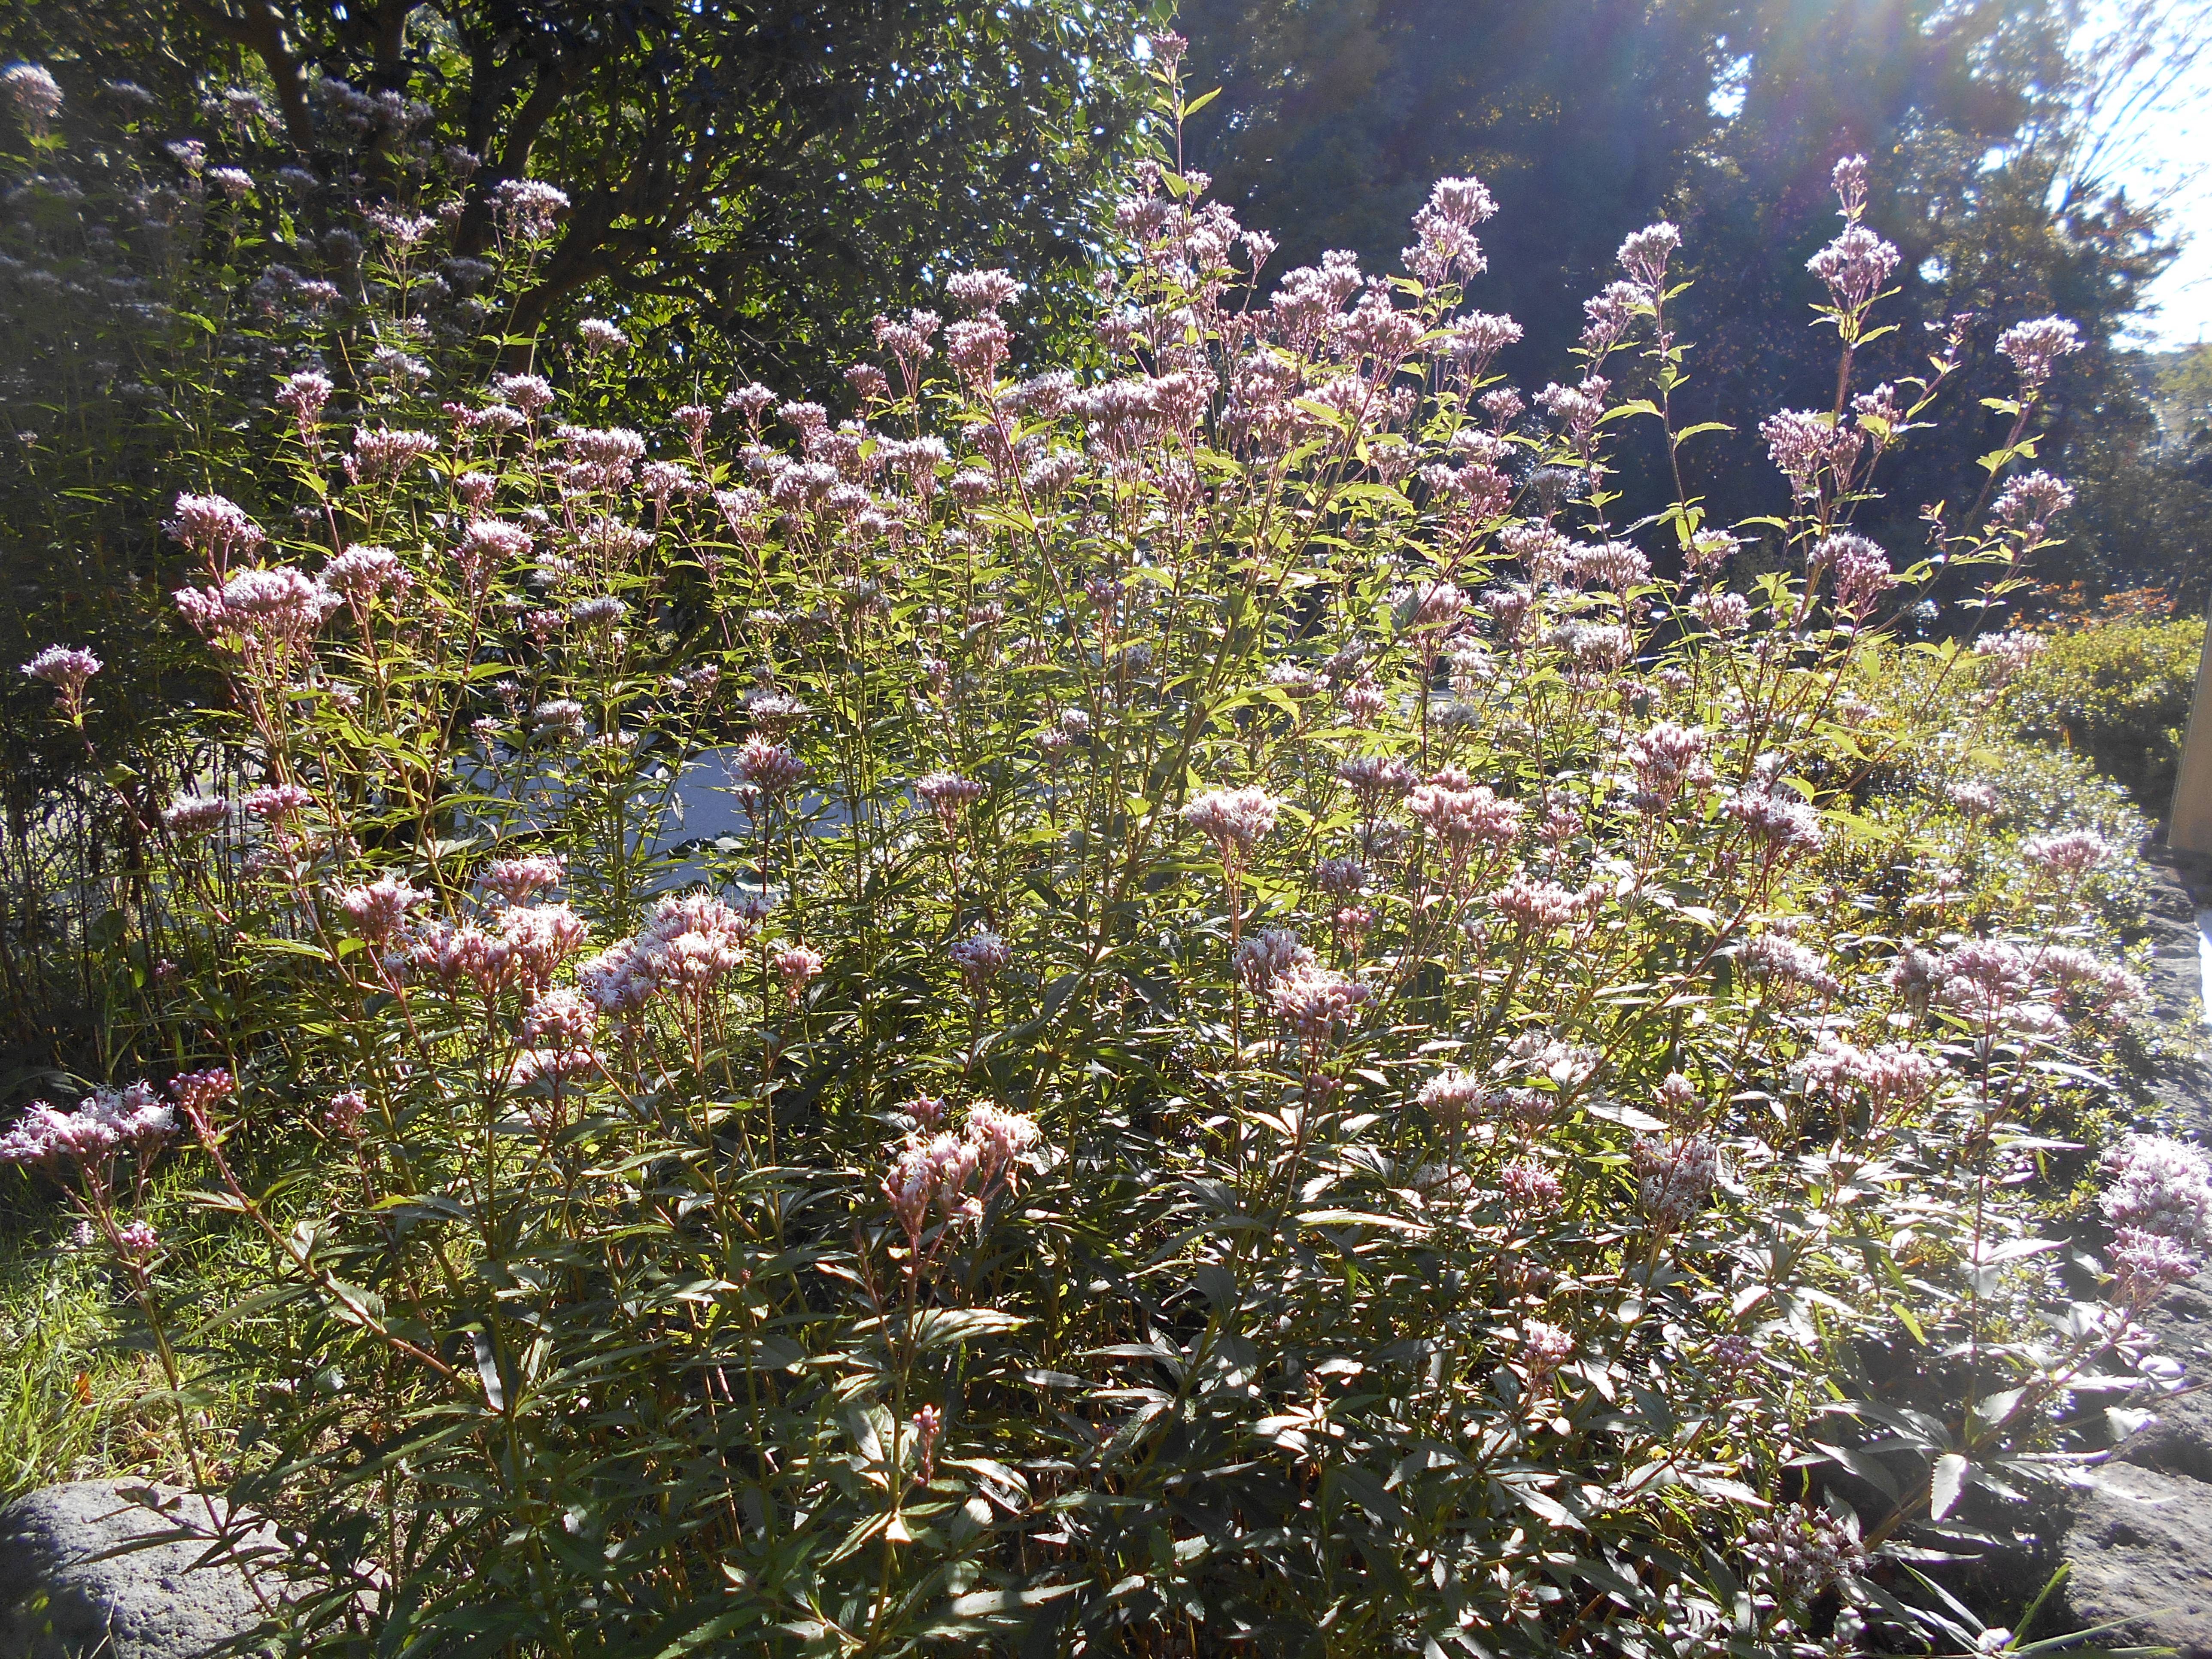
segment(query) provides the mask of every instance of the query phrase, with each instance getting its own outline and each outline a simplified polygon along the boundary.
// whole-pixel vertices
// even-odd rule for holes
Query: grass
[[[116,1475],[173,1481],[185,1478],[187,1466],[173,1407],[140,1315],[100,1253],[76,1248],[74,1220],[45,1193],[18,1193],[19,1201],[0,1210],[0,1502],[46,1484]],[[245,1267],[238,1243],[192,1226],[191,1215],[178,1200],[185,1182],[173,1176],[150,1208],[174,1254],[156,1276],[173,1308],[213,1308],[235,1298],[225,1279]],[[220,1464],[244,1401],[221,1385],[198,1408],[200,1423],[215,1438],[203,1443]]]

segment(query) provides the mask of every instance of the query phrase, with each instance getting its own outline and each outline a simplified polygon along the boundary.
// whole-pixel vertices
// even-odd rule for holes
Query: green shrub
[[[2022,672],[2008,692],[2006,711],[2025,735],[2070,747],[2130,790],[2146,814],[2163,818],[2169,807],[2205,637],[2203,619],[2155,620],[2127,617],[2061,629],[2048,635],[2048,647]]]
[[[369,223],[351,312],[317,324],[316,349],[258,422],[259,506],[195,491],[171,520],[201,568],[174,600],[226,695],[190,722],[204,751],[144,822],[150,866],[95,948],[147,1000],[161,1077],[27,1111],[0,1146],[67,1193],[112,1285],[133,1298],[193,1476],[285,1526],[295,1642],[327,1654],[898,1656],[945,1644],[1069,1656],[1819,1654],[1846,1613],[1884,1644],[1991,1650],[1904,1571],[1980,1549],[2106,1430],[2106,1397],[2136,1388],[2135,1315],[2193,1263],[2212,1189],[2186,1148],[2129,1150],[2106,1265],[2046,1237],[2033,1182],[2056,1091],[2090,1083],[2138,990],[2094,929],[2114,849],[2008,805],[1974,733],[2025,644],[1893,646],[1889,620],[1926,579],[1849,528],[1876,469],[1948,392],[1948,371],[1765,423],[1789,563],[1752,570],[1688,499],[1643,520],[1613,495],[1612,434],[1640,420],[1675,447],[1671,225],[1630,237],[1570,378],[1526,399],[1490,371],[1514,325],[1460,307],[1489,195],[1472,179],[1439,183],[1395,284],[1332,258],[1260,292],[1267,243],[1162,164],[1129,197],[1091,366],[1015,380],[1004,271],[963,272],[843,375],[852,419],[750,386],[629,425],[623,331],[595,320],[497,378],[426,289],[441,201]],[[1938,539],[2002,603],[2068,491],[2030,471]],[[1817,261],[1848,354],[1898,253],[1868,228],[1861,161],[1837,167],[1847,229]],[[2003,337],[2022,378],[1998,469],[2025,454],[2069,324],[2046,318]],[[731,834],[664,854],[672,774],[696,763],[726,779]],[[106,671],[64,641],[24,665],[80,736]],[[495,297],[546,258],[551,191],[505,204]],[[161,1169],[200,1182],[205,1256],[161,1207]],[[1187,107],[1164,52],[1162,112]]]

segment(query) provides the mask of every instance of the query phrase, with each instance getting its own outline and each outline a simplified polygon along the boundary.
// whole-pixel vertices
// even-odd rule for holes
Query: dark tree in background
[[[1662,213],[1682,225],[1692,290],[1678,315],[1695,349],[1685,418],[1729,422],[1736,434],[1698,440],[1687,453],[1691,482],[1723,520],[1765,510],[1771,474],[1752,429],[1771,409],[1829,407],[1835,390],[1806,308],[1821,292],[1804,262],[1836,229],[1827,173],[1839,154],[1868,155],[1875,182],[1871,219],[1905,256],[1887,315],[1903,324],[1862,359],[1868,380],[1923,368],[1930,324],[1976,312],[1968,371],[1951,395],[1970,399],[2012,389],[1992,347],[2003,322],[2057,312],[2078,322],[2088,343],[2054,386],[2057,425],[2044,460],[2070,474],[2082,493],[2071,540],[2045,574],[2100,588],[2161,580],[2193,599],[2204,591],[2208,501],[2154,414],[2143,363],[2118,337],[2170,252],[2154,215],[2103,185],[2093,128],[2100,80],[2125,66],[2069,56],[2082,8],[2064,0],[1187,0],[1193,84],[1224,89],[1199,123],[1191,158],[1252,223],[1282,227],[1285,263],[1307,263],[1328,246],[1354,249],[1370,270],[1395,270],[1407,222],[1433,176],[1472,170],[1492,185],[1501,210],[1484,228],[1491,269],[1472,288],[1475,303],[1513,314],[1528,334],[1501,366],[1535,386],[1563,374],[1586,296],[1618,275],[1613,255],[1623,235]],[[1972,430],[1945,449],[1922,448],[1888,486],[1899,501],[1975,488]],[[1865,523],[1902,560],[1923,550],[1917,523],[1875,507]],[[2146,0],[2126,9],[2146,42],[2164,8]]]
[[[1197,90],[1221,85],[1222,97],[1194,123],[1192,159],[1248,223],[1277,231],[1284,265],[1312,263],[1325,247],[1353,249],[1369,270],[1395,270],[1409,222],[1436,177],[1473,171],[1490,185],[1499,208],[1482,234],[1491,268],[1472,290],[1482,308],[1510,313],[1529,332],[1510,369],[1557,375],[1582,321],[1580,301],[1617,274],[1612,260],[1622,234],[1648,222],[1680,191],[1686,159],[1701,152],[1718,127],[1708,100],[1723,64],[1720,39],[1732,8],[1721,0],[1656,7],[1632,0],[1186,0],[1179,25],[1191,36],[1189,80]]]
[[[2201,587],[2193,537],[2120,508],[2133,472],[2155,464],[2148,413],[2116,338],[2171,253],[2152,215],[2075,173],[2080,72],[2066,50],[2075,23],[2069,8],[2044,0],[1990,0],[1961,8],[1919,0],[1853,0],[1820,7],[1769,3],[1747,8],[1727,37],[1742,106],[1687,169],[1680,198],[1696,279],[1686,325],[1704,346],[1701,393],[1714,416],[1747,423],[1772,406],[1828,407],[1833,387],[1813,356],[1804,308],[1813,282],[1803,262],[1835,228],[1825,175],[1833,155],[1861,150],[1875,162],[1875,220],[1904,255],[1890,315],[1903,325],[1868,354],[1868,377],[1916,373],[1933,330],[1960,313],[1974,313],[1966,372],[1951,395],[1961,400],[2010,394],[2014,377],[1992,349],[2007,322],[2056,313],[2076,321],[2087,346],[2054,382],[2044,461],[2072,477],[2081,495],[2067,547],[2047,557],[2045,579],[2107,587],[2148,579]],[[1995,416],[1980,434],[1963,422],[1948,442],[1915,446],[1887,484],[1898,501],[1971,494],[1981,479],[1975,456],[2001,436]],[[1755,443],[1717,446],[1710,476],[1718,504],[1748,512],[1769,472]],[[1917,554],[1924,544],[1909,514],[1875,513],[1869,522],[1896,555]]]
[[[722,335],[757,373],[857,349],[866,318],[959,261],[1006,263],[1033,279],[1079,279],[1136,117],[1131,46],[1154,8],[1150,0],[145,0],[94,7],[17,3],[0,30],[0,56],[43,60],[74,90],[113,76],[149,85],[180,119],[231,75],[269,89],[277,125],[302,163],[342,160],[356,198],[375,200],[430,151],[456,146],[477,159],[455,252],[480,252],[493,234],[489,203],[502,181],[532,176],[558,184],[574,201],[541,282],[515,319],[526,331],[585,290],[680,345]],[[381,110],[332,100],[323,76],[342,79]]]

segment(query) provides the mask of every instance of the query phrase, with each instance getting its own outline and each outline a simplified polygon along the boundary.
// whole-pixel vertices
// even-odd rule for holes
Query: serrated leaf
[[[1930,1483],[1930,1518],[1940,1521],[1947,1516],[1957,1502],[1971,1468],[1970,1460],[1959,1453],[1945,1453],[1936,1461]]]

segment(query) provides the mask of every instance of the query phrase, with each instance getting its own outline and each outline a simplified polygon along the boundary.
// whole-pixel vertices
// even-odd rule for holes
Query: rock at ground
[[[2212,908],[2212,861],[2157,849],[2145,850],[2154,878],[2144,925],[2147,956],[2142,965],[2150,1016],[2183,1031],[2212,1036],[2205,996],[2205,971],[2201,915]],[[2178,1044],[2160,1066],[2149,1088],[2162,1115],[2176,1128],[2198,1139],[2212,1139],[2212,1054],[2188,1053]]]
[[[2156,1414],[2094,1474],[2092,1486],[2077,1498],[2063,1553],[2071,1567],[2067,1592],[2077,1627],[2124,1621],[2130,1638],[2146,1644],[2172,1647],[2185,1659],[2212,1659],[2212,1390],[2137,1401]],[[2212,1376],[2212,1273],[2170,1292],[2147,1322],[2161,1353],[2183,1364],[2191,1384]]]
[[[2068,1587],[2073,1612],[2082,1626],[2126,1620],[2130,1635],[2148,1643],[2176,1648],[2184,1659],[2212,1659],[2212,1486],[2121,1462],[2098,1469],[2094,1486],[2082,1498],[2065,1545],[2072,1571]]]
[[[117,1547],[185,1524],[206,1529],[208,1513],[201,1500],[176,1487],[153,1487],[172,1520],[155,1516],[126,1493],[149,1490],[138,1483],[94,1480],[46,1487],[25,1495],[0,1510],[0,1659],[194,1659],[260,1623],[264,1613],[242,1569],[224,1562],[194,1568],[209,1547],[204,1541],[169,1541],[100,1559]],[[273,1547],[276,1540],[264,1530],[254,1534],[255,1544]]]
[[[2204,1011],[2197,916],[2199,909],[2185,872],[2177,866],[2153,864],[2153,885],[2142,923],[2149,955],[2143,976],[2154,1013],[2160,1018],[2189,1023],[2203,1019]]]
[[[2212,1389],[2170,1396],[2150,1395],[2130,1402],[2156,1414],[2094,1473],[2094,1484],[2078,1497],[2063,1552],[2070,1567],[2067,1595],[2077,1627],[2124,1621],[2128,1640],[2173,1648],[2185,1659],[2212,1659]],[[2197,915],[2211,893],[2212,869],[2176,860],[2164,880],[2150,921],[2152,954],[2144,975],[2157,1016],[2192,1024],[2204,1018]],[[2167,1293],[2145,1321],[2158,1352],[2182,1364],[2188,1383],[2200,1387],[2212,1380],[2212,1272]],[[2198,1140],[2212,1134],[2212,1077],[2197,1058],[2178,1055],[2154,1086],[2160,1105],[2182,1132]]]

